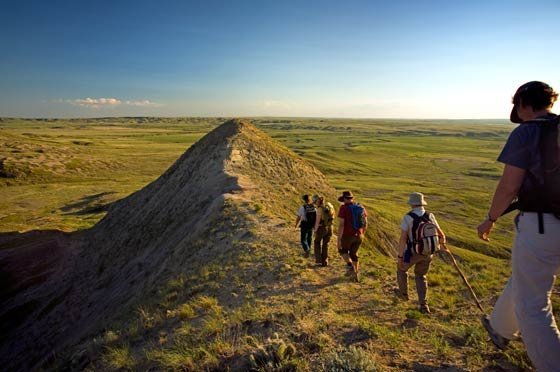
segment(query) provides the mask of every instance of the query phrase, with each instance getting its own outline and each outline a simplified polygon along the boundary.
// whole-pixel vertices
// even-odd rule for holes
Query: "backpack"
[[[309,227],[314,227],[316,221],[316,217],[317,215],[315,207],[311,204],[304,204],[303,206],[305,213],[305,217],[301,223],[301,226],[311,228]]]
[[[411,234],[413,238],[413,241],[408,243],[414,254],[419,254],[427,256],[434,254],[440,247],[438,231],[437,227],[430,219],[430,213],[426,212],[421,217],[411,211],[407,214],[413,218],[413,225],[411,230]]]
[[[538,176],[528,171],[527,176],[531,180],[532,187],[528,189],[524,189],[519,193],[517,201],[513,203],[504,211],[502,215],[506,214],[515,209],[528,212],[535,212],[539,213],[539,233],[544,233],[544,226],[542,217],[542,213],[551,213],[560,219],[560,134],[559,123],[560,117],[558,115],[553,119],[538,119],[540,131],[539,140],[540,154],[542,163],[542,167]]]
[[[359,204],[360,203],[356,203],[354,204],[348,204],[348,207],[351,213],[352,219],[352,226],[354,230],[357,230],[365,228],[367,222],[364,207]]]
[[[323,215],[324,225],[327,226],[332,226],[335,215],[335,209],[333,205],[329,202],[325,202],[323,206]]]

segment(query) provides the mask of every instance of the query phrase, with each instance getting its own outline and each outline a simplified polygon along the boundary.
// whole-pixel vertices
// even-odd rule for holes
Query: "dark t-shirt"
[[[357,236],[364,233],[364,229],[360,228],[359,230],[355,230],[352,225],[352,214],[350,210],[346,204],[341,204],[338,214],[338,218],[344,218],[344,223],[343,236]],[[367,219],[367,212],[364,206],[364,214]]]
[[[535,176],[537,181],[542,183],[542,162],[539,145],[540,132],[541,128],[541,123],[546,120],[554,119],[557,115],[552,114],[521,124],[512,131],[501,153],[498,158],[499,162],[521,168]],[[519,193],[521,193],[526,190],[531,190],[533,187],[533,179],[527,175],[524,179]]]

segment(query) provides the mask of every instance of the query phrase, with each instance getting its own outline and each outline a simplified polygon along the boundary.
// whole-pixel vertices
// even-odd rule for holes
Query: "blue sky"
[[[169,116],[285,116],[427,118],[508,118],[510,99],[518,85],[530,80],[543,80],[560,90],[560,56],[557,21],[560,17],[560,1],[345,1],[106,1],[92,2],[70,1],[2,1],[0,5],[0,116],[35,117],[80,117],[154,115]]]

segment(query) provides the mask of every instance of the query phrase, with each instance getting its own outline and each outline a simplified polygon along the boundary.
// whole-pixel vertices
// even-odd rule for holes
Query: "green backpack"
[[[330,226],[334,223],[333,222],[335,215],[335,209],[333,205],[329,202],[325,202],[323,206],[323,220],[326,227]]]

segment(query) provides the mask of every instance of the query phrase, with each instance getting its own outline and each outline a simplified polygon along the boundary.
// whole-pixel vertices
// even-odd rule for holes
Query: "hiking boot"
[[[408,294],[403,294],[400,290],[399,288],[393,288],[394,293],[397,297],[399,299],[404,301],[408,301],[409,299]]]
[[[346,265],[348,267],[353,267],[351,262],[347,262]]]
[[[352,276],[354,273],[353,269],[351,266],[346,268],[345,276]]]
[[[492,327],[490,323],[489,315],[485,315],[481,317],[481,322],[483,326],[487,332],[490,337],[491,340],[496,347],[502,350],[506,349],[508,345],[510,340],[507,339],[498,334]]]
[[[426,304],[422,304],[424,305],[420,305],[419,311],[424,314],[430,314],[431,312],[431,311],[428,305]]]
[[[307,258],[311,255],[310,254],[309,251],[305,251],[304,253],[304,257]]]
[[[324,267],[327,267],[328,265],[328,260],[323,262],[322,263],[321,265]]]

